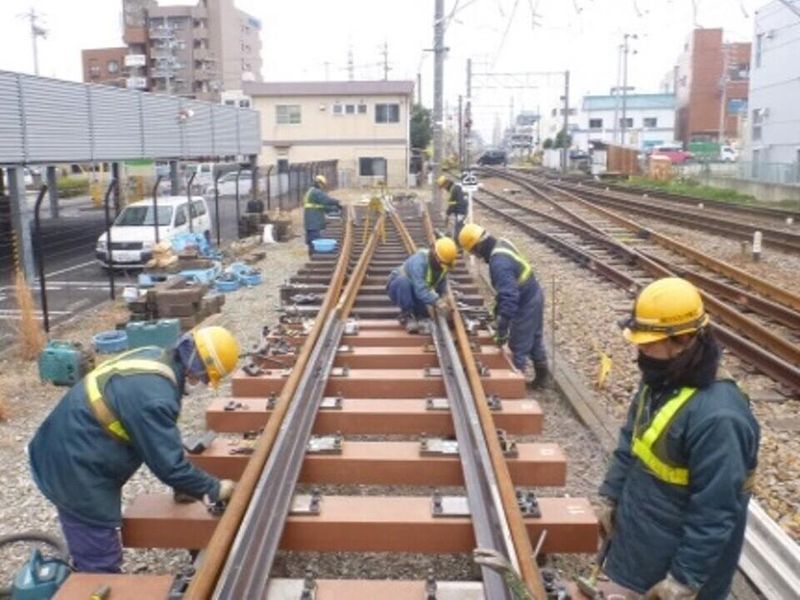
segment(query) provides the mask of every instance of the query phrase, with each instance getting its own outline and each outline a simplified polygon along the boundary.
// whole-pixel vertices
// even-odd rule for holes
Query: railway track
[[[709,214],[698,208],[698,204],[705,206],[705,201],[696,200],[691,208],[684,208],[683,204],[659,201],[656,205],[648,191],[639,197],[622,191],[613,190],[606,186],[599,188],[593,185],[586,185],[581,182],[558,181],[532,175],[527,175],[532,180],[562,190],[574,193],[579,193],[582,198],[592,203],[612,209],[669,222],[674,224],[729,237],[745,243],[752,241],[754,233],[760,230],[764,244],[788,253],[800,253],[800,233],[776,227],[765,222],[760,223],[744,222],[742,218],[732,218],[730,214]],[[487,169],[487,172],[500,173],[498,169]],[[793,213],[788,215],[794,220]]]
[[[469,554],[478,546],[483,557],[505,556],[516,573],[537,598],[556,598],[566,584],[540,573],[533,558],[538,554],[595,552],[599,527],[588,499],[567,497],[536,497],[530,487],[565,485],[566,459],[557,445],[514,440],[541,431],[543,417],[537,401],[526,397],[524,376],[514,371],[481,324],[481,297],[462,264],[450,274],[451,287],[458,292],[453,332],[439,315],[425,335],[409,335],[396,324],[396,310],[386,302],[384,286],[387,275],[416,246],[430,241],[434,231],[429,219],[410,220],[407,228],[392,211],[368,230],[348,219],[342,231],[339,259],[317,257],[285,286],[286,322],[271,334],[232,381],[233,397],[216,399],[207,410],[208,427],[229,434],[190,459],[215,475],[239,480],[236,493],[221,515],[203,503],[176,504],[170,494],[140,496],[125,511],[122,540],[126,546],[184,548],[200,552],[196,570],[173,583],[171,577],[122,575],[109,580],[121,594],[156,586],[150,597],[165,597],[170,586],[177,598],[494,598],[513,599],[508,578],[483,561],[471,581],[437,581],[436,572],[415,572],[406,580],[369,580],[338,578],[329,572],[319,579],[310,570],[304,579],[279,578],[272,573],[276,554],[333,553],[387,553],[386,562],[399,562],[408,554]],[[62,598],[82,597],[92,578],[78,574],[68,579]],[[262,429],[255,444],[243,441],[240,434]],[[342,486],[361,489],[360,495],[341,494]]]
[[[490,174],[513,182],[535,198],[534,203],[543,203],[543,207],[533,208],[530,197],[526,202],[514,200],[486,189],[482,191],[493,198],[493,202],[476,197],[476,203],[524,229],[528,233],[633,293],[654,278],[675,275],[687,278],[700,288],[708,309],[715,317],[714,328],[720,340],[746,363],[752,365],[781,384],[791,393],[800,390],[800,297],[725,263],[716,260],[613,211],[599,207],[583,198],[583,193],[575,194],[510,172],[488,169]]]

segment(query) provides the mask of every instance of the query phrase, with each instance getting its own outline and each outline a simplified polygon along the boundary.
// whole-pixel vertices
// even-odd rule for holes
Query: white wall
[[[644,149],[646,142],[657,143],[671,143],[674,139],[675,111],[671,109],[626,109],[626,118],[633,120],[632,127],[626,129],[624,145],[635,146]],[[618,144],[621,131],[618,130],[616,140],[614,136],[614,109],[609,110],[583,110],[579,116],[580,130],[573,132],[573,144],[584,150],[588,149],[590,141],[595,140]],[[589,128],[590,119],[602,119],[602,129]],[[644,118],[657,118],[657,127],[644,127]],[[622,119],[621,108],[617,113],[617,118]]]
[[[744,154],[747,159],[763,162],[800,163],[800,18],[778,1],[773,1],[756,12],[749,87],[749,107],[750,147]],[[753,138],[754,110],[769,111],[762,119],[760,140]],[[759,60],[759,35],[761,40],[760,65]]]

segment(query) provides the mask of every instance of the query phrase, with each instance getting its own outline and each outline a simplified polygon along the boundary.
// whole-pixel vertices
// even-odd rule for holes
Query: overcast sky
[[[625,32],[639,35],[630,45],[636,52],[629,60],[629,83],[639,91],[655,91],[677,57],[692,26],[723,27],[726,41],[751,41],[753,28],[753,13],[768,0],[445,0],[446,15],[456,9],[446,31],[446,44],[450,49],[445,66],[446,102],[453,107],[465,89],[466,58],[473,58],[474,72],[527,72],[571,71],[571,101],[574,105],[586,93],[607,93],[617,80],[617,49]],[[356,79],[383,78],[383,44],[387,42],[391,78],[416,79],[417,71],[422,73],[423,101],[431,106],[433,60],[426,48],[432,48],[434,0],[279,0],[236,0],[236,5],[261,20],[265,80],[318,80],[347,78],[348,51],[352,49]],[[39,43],[40,75],[80,81],[81,77],[80,49],[121,45],[121,0],[0,0],[0,69],[33,73],[33,64],[28,22],[17,16],[32,7],[44,14],[48,37]],[[522,109],[551,108],[558,98],[562,77],[538,77],[538,89],[512,92],[487,88],[474,90],[476,126],[490,133],[496,113],[506,121],[513,94],[515,111]],[[192,1],[160,0],[159,4],[196,4]]]

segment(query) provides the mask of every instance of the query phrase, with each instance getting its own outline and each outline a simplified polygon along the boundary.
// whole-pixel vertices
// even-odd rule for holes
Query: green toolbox
[[[126,326],[126,330],[128,338],[128,345],[130,349],[146,346],[158,346],[164,348],[170,347],[176,342],[180,333],[180,323],[179,319],[162,319],[153,321],[143,321],[129,322]]]
[[[56,385],[71,386],[81,380],[94,366],[94,355],[79,343],[59,340],[51,340],[40,354],[38,360],[39,376],[42,381],[48,381]]]

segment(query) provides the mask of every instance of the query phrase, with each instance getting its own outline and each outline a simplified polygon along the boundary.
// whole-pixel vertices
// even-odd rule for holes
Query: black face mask
[[[697,336],[692,344],[677,356],[666,359],[660,359],[649,357],[639,351],[637,362],[642,373],[644,383],[653,388],[663,388],[671,385],[678,386],[705,387],[714,381],[721,352],[714,338],[704,331]]]

